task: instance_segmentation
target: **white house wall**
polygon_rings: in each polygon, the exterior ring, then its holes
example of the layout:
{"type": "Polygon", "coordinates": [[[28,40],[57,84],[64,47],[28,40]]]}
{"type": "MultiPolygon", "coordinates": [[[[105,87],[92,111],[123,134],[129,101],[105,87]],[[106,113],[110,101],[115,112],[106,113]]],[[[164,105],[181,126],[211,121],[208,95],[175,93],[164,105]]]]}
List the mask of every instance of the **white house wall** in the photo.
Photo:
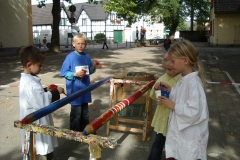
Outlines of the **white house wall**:
{"type": "MultiPolygon", "coordinates": [[[[95,35],[99,33],[105,33],[108,40],[113,40],[114,38],[114,31],[122,31],[122,38],[123,42],[128,41],[135,41],[136,37],[136,26],[138,26],[139,34],[139,39],[140,37],[140,29],[142,25],[146,30],[146,39],[150,39],[155,37],[159,37],[163,38],[165,36],[164,33],[164,27],[163,23],[158,23],[152,24],[145,22],[144,23],[141,19],[140,21],[135,23],[129,28],[125,27],[128,23],[129,22],[118,19],[115,12],[110,13],[106,19],[107,20],[96,21],[98,20],[93,20],[91,21],[88,15],[85,10],[82,10],[82,11],[78,19],[76,18],[77,22],[74,25],[79,27],[79,33],[84,33],[89,40],[93,40],[95,35]]],[[[33,26],[33,32],[34,44],[37,44],[42,41],[38,39],[37,38],[42,30],[51,30],[51,26],[49,25],[45,25],[41,26],[33,26]]],[[[71,28],[71,25],[64,10],[62,8],[61,13],[61,22],[59,28],[61,30],[66,30],[71,28]]]]}
{"type": "Polygon", "coordinates": [[[108,16],[106,20],[98,21],[93,20],[91,21],[89,17],[85,11],[83,10],[76,25],[78,25],[81,33],[84,33],[87,37],[89,39],[94,39],[94,36],[99,33],[103,33],[104,35],[106,32],[106,37],[109,39],[114,39],[114,30],[124,30],[124,21],[121,22],[121,24],[113,23],[110,20],[110,15],[108,16]],[[91,33],[92,31],[92,35],[91,33]],[[85,22],[87,23],[84,23],[85,22]]]}

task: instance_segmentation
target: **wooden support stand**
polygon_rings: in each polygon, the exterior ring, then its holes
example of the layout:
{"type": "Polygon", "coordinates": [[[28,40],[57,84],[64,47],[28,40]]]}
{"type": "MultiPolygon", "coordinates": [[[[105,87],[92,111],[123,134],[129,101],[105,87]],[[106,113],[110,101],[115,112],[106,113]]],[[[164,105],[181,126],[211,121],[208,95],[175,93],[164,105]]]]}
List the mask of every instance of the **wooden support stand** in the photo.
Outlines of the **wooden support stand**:
{"type": "MultiPolygon", "coordinates": [[[[152,131],[152,127],[150,126],[152,121],[153,116],[152,111],[152,101],[150,97],[149,96],[150,89],[149,89],[146,94],[147,94],[146,99],[145,110],[143,113],[143,120],[139,120],[130,119],[130,117],[120,117],[117,115],[114,116],[114,125],[109,123],[111,122],[109,120],[107,123],[107,128],[106,132],[107,136],[110,134],[110,130],[127,131],[125,132],[141,133],[142,135],[142,141],[146,141],[147,137],[147,130],[152,131]],[[140,126],[142,126],[138,128],[132,127],[128,127],[126,126],[130,124],[134,124],[140,126]],[[123,125],[119,125],[120,123],[125,124],[123,125]]],[[[112,83],[112,85],[114,85],[109,87],[113,89],[112,96],[110,92],[110,97],[109,108],[110,108],[116,104],[118,103],[117,93],[118,87],[117,89],[116,84],[112,83]]]]}
{"type": "Polygon", "coordinates": [[[30,155],[31,153],[30,158],[32,160],[36,160],[36,146],[35,148],[36,142],[36,134],[35,136],[36,133],[32,131],[30,133],[30,138],[31,136],[30,141],[30,155]]]}

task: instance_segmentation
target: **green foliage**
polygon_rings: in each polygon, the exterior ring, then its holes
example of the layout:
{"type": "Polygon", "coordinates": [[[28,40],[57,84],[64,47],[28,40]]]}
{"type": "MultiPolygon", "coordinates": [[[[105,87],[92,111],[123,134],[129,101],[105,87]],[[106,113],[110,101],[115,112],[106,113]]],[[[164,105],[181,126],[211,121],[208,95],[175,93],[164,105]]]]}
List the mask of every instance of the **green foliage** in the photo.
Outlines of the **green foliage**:
{"type": "MultiPolygon", "coordinates": [[[[38,8],[41,8],[46,6],[46,3],[44,3],[48,0],[38,0],[38,6],[37,4],[38,8]]],[[[71,3],[72,3],[71,0],[65,0],[66,2],[71,3]]],[[[53,2],[54,4],[54,0],[52,0],[53,2]]]]}
{"type": "MultiPolygon", "coordinates": [[[[123,19],[128,21],[128,26],[137,21],[144,15],[150,15],[152,20],[155,21],[164,22],[165,27],[170,29],[171,33],[169,34],[174,34],[176,30],[179,25],[183,27],[181,23],[182,19],[184,20],[188,17],[191,17],[192,21],[190,22],[209,19],[210,4],[209,0],[127,0],[129,1],[123,0],[108,0],[103,2],[101,2],[103,6],[109,14],[112,10],[113,11],[117,12],[118,16],[122,17],[123,19]]],[[[97,3],[97,0],[88,0],[89,3],[97,3]]]]}
{"type": "Polygon", "coordinates": [[[99,33],[94,36],[94,40],[98,43],[99,43],[103,42],[105,38],[105,34],[101,33],[99,33]]]}
{"type": "MultiPolygon", "coordinates": [[[[129,26],[133,25],[131,24],[136,22],[144,15],[142,14],[147,14],[150,9],[158,1],[156,0],[127,0],[129,1],[123,0],[107,0],[107,2],[99,2],[102,4],[103,8],[105,8],[107,13],[109,13],[113,11],[117,13],[117,16],[121,17],[126,21],[128,21],[128,26],[129,26]]],[[[89,3],[95,3],[93,4],[99,3],[95,0],[88,0],[89,3]]]]}
{"type": "Polygon", "coordinates": [[[179,31],[190,31],[190,27],[185,24],[184,21],[185,23],[184,19],[181,19],[176,30],[179,31]]]}
{"type": "Polygon", "coordinates": [[[193,21],[205,20],[209,19],[210,8],[210,4],[208,0],[161,0],[157,0],[157,4],[152,8],[150,12],[149,12],[152,18],[152,19],[156,19],[160,22],[163,22],[166,27],[170,29],[170,35],[174,34],[178,27],[182,29],[187,29],[186,26],[183,26],[183,22],[188,18],[186,17],[191,17],[192,21],[191,21],[193,25],[193,21]]]}

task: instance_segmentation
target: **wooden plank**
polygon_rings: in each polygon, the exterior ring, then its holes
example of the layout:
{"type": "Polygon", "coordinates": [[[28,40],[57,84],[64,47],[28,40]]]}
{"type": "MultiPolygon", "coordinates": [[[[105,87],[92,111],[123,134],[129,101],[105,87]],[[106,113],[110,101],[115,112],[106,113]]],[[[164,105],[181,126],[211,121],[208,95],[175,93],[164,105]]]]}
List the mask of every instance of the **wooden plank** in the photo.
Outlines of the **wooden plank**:
{"type": "Polygon", "coordinates": [[[143,133],[143,130],[142,129],[134,128],[129,127],[119,126],[110,125],[109,128],[112,129],[120,131],[125,131],[137,133],[143,133]]]}
{"type": "Polygon", "coordinates": [[[122,118],[118,118],[118,121],[121,122],[128,123],[132,123],[136,124],[143,125],[145,122],[141,120],[135,120],[122,118]]]}

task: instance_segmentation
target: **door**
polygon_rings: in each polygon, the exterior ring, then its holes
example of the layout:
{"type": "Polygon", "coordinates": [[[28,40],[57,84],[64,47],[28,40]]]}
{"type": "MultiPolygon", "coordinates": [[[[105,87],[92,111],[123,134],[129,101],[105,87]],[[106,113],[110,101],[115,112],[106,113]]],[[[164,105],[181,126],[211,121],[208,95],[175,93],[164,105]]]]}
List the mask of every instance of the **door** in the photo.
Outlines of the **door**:
{"type": "Polygon", "coordinates": [[[240,26],[238,25],[237,25],[233,28],[235,28],[234,31],[234,44],[236,45],[240,45],[240,26]]]}
{"type": "Polygon", "coordinates": [[[114,41],[118,43],[122,43],[122,30],[114,30],[114,41]]]}

